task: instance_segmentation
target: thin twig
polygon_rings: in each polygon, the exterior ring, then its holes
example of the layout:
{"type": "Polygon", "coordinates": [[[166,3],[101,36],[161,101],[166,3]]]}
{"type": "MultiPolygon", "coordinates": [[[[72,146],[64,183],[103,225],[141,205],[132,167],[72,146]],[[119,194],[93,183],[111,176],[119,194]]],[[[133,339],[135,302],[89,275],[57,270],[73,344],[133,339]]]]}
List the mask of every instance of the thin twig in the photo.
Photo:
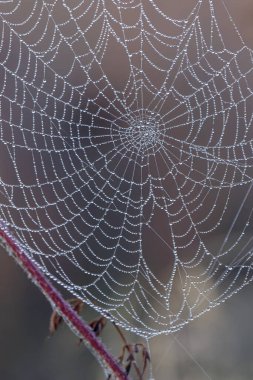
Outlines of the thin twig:
{"type": "Polygon", "coordinates": [[[115,358],[108,352],[106,348],[91,329],[80,317],[73,309],[68,302],[65,301],[61,295],[49,281],[44,274],[39,268],[20,247],[17,241],[6,228],[1,225],[0,228],[0,243],[6,250],[16,261],[23,269],[31,280],[35,283],[51,304],[63,318],[73,332],[82,340],[85,345],[93,354],[101,365],[107,376],[114,377],[118,380],[129,380],[129,378],[125,372],[117,362],[115,358]]]}
{"type": "MultiPolygon", "coordinates": [[[[112,322],[117,332],[121,338],[124,344],[123,348],[122,357],[124,357],[124,353],[126,349],[130,355],[133,355],[133,350],[131,344],[128,343],[122,331],[119,327],[115,322],[112,322]]],[[[143,375],[137,365],[135,361],[133,361],[133,365],[138,377],[141,380],[143,379],[143,375]]]]}

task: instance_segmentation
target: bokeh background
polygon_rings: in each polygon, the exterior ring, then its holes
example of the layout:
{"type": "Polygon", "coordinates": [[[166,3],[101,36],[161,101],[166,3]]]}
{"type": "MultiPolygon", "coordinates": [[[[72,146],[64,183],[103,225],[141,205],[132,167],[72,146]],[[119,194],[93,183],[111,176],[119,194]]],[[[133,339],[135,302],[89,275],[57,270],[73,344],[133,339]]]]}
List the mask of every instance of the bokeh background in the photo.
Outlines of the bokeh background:
{"type": "MultiPolygon", "coordinates": [[[[87,350],[80,345],[66,327],[62,326],[55,336],[50,338],[48,328],[51,309],[46,300],[7,254],[1,250],[0,255],[0,379],[6,380],[55,379],[90,379],[99,380],[104,378],[99,366],[87,350]]],[[[245,380],[253,378],[253,333],[252,329],[253,311],[253,288],[250,284],[235,296],[228,300],[219,307],[209,312],[202,317],[192,322],[181,331],[175,334],[153,338],[150,343],[153,372],[154,378],[158,380],[193,380],[218,379],[245,380]]],[[[253,49],[253,5],[251,0],[227,0],[226,3],[246,43],[253,49]]],[[[118,355],[120,347],[120,343],[112,328],[107,326],[103,335],[103,339],[113,352],[118,355]]],[[[170,1],[172,15],[179,18],[185,10],[185,1],[181,0],[177,2],[170,1]]],[[[93,319],[96,315],[87,309],[84,314],[87,320],[93,319]]],[[[136,342],[142,340],[138,337],[126,333],[130,340],[136,342]]],[[[191,7],[194,0],[187,2],[187,7],[191,7]]],[[[162,0],[157,1],[162,5],[162,0]]]]}

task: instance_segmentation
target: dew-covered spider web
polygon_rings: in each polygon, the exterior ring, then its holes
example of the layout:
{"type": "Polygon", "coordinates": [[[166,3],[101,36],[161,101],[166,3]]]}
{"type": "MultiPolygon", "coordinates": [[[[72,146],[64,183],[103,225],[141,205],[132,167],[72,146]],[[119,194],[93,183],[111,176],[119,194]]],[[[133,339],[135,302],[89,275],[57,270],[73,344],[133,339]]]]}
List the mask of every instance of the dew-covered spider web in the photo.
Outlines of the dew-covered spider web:
{"type": "Polygon", "coordinates": [[[0,176],[0,217],[13,233],[27,253],[50,278],[119,324],[146,337],[165,332],[173,332],[234,294],[252,279],[253,227],[252,201],[253,196],[253,51],[245,45],[225,3],[220,0],[186,0],[176,7],[174,1],[150,0],[50,0],[20,1],[0,1],[0,105],[0,176]],[[172,9],[182,7],[182,14],[179,18],[172,9]]]}

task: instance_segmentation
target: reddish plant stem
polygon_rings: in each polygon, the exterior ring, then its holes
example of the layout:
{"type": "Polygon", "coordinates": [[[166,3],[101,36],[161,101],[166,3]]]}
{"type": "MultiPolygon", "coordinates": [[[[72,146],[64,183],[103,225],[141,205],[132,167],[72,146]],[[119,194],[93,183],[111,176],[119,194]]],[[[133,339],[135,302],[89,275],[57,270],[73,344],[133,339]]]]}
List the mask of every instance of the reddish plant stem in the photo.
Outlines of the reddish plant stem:
{"type": "Polygon", "coordinates": [[[0,243],[6,250],[16,261],[21,266],[28,276],[38,287],[43,293],[51,304],[64,319],[70,328],[83,342],[86,346],[93,354],[100,363],[104,370],[107,376],[111,375],[118,380],[129,380],[129,378],[113,356],[109,353],[103,344],[95,335],[89,326],[80,317],[64,299],[61,295],[49,281],[35,263],[23,252],[15,238],[8,232],[0,227],[0,243]]]}

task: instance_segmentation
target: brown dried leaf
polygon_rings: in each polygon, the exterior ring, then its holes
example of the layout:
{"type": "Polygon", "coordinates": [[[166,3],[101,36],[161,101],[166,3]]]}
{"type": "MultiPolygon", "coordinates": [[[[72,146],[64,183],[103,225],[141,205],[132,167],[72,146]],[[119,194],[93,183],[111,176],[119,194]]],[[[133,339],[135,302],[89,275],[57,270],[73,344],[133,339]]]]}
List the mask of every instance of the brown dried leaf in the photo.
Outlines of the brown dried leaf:
{"type": "Polygon", "coordinates": [[[106,324],[106,319],[103,317],[100,318],[91,322],[90,325],[90,326],[94,332],[96,336],[100,336],[106,324]]]}
{"type": "Polygon", "coordinates": [[[131,369],[132,361],[130,361],[126,366],[125,368],[126,372],[127,376],[128,375],[131,369]]]}
{"type": "Polygon", "coordinates": [[[49,325],[49,331],[52,336],[56,331],[61,323],[62,323],[63,319],[56,311],[52,311],[54,312],[51,315],[49,325]]]}
{"type": "Polygon", "coordinates": [[[144,345],[143,348],[142,355],[144,364],[143,366],[142,375],[144,374],[147,367],[148,363],[150,363],[151,360],[150,355],[148,351],[144,345]]]}
{"type": "MultiPolygon", "coordinates": [[[[51,315],[49,325],[49,331],[52,336],[55,332],[56,332],[60,325],[63,321],[63,319],[58,313],[55,309],[51,315]]],[[[83,302],[80,300],[76,298],[71,299],[67,300],[75,311],[79,314],[80,314],[83,307],[83,302]]]]}
{"type": "Polygon", "coordinates": [[[75,311],[80,315],[81,312],[83,308],[84,304],[80,299],[75,298],[67,300],[75,311]]]}
{"type": "Polygon", "coordinates": [[[135,360],[133,353],[130,353],[126,360],[128,362],[136,361],[135,360]]]}

